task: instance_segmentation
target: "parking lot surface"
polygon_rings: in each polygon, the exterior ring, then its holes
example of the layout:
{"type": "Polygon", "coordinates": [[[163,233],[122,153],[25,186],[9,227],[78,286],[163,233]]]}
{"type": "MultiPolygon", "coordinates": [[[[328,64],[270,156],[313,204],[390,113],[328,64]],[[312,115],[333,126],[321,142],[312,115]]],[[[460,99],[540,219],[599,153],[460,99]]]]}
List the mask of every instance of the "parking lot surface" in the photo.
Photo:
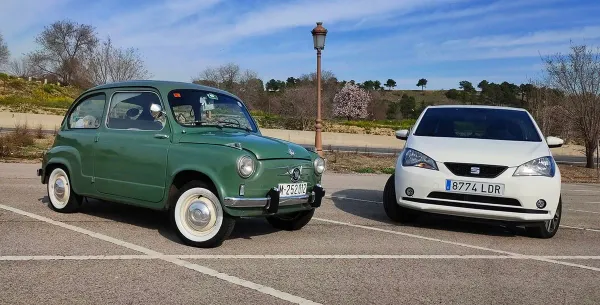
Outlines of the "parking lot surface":
{"type": "Polygon", "coordinates": [[[529,238],[519,231],[513,232],[501,227],[425,217],[410,225],[392,224],[386,216],[381,201],[387,175],[350,175],[326,174],[323,183],[328,195],[311,222],[299,232],[276,231],[264,219],[240,219],[230,237],[220,248],[202,249],[184,246],[169,227],[165,213],[91,200],[77,214],[54,213],[47,205],[46,189],[35,174],[36,164],[4,164],[0,167],[0,304],[56,304],[75,303],[98,304],[395,304],[600,304],[600,186],[580,184],[563,184],[563,216],[561,228],[554,238],[546,240],[529,238]]]}

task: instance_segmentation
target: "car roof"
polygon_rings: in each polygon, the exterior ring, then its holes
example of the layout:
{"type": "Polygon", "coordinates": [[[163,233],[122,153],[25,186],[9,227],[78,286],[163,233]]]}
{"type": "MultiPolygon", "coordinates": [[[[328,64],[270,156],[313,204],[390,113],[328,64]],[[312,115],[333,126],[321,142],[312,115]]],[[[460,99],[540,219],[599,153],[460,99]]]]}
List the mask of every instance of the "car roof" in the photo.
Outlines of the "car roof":
{"type": "Polygon", "coordinates": [[[133,87],[147,87],[149,86],[154,87],[160,91],[164,91],[167,92],[172,90],[181,89],[192,89],[209,91],[214,93],[218,93],[226,95],[239,99],[238,97],[231,93],[220,89],[208,86],[185,82],[176,81],[160,80],[129,80],[131,81],[126,81],[109,83],[100,85],[87,89],[84,93],[97,90],[101,90],[114,88],[133,87]]]}
{"type": "Polygon", "coordinates": [[[435,105],[431,106],[428,106],[428,108],[471,108],[488,109],[509,110],[516,110],[523,111],[527,112],[527,110],[523,108],[517,107],[500,106],[482,105],[435,105]]]}

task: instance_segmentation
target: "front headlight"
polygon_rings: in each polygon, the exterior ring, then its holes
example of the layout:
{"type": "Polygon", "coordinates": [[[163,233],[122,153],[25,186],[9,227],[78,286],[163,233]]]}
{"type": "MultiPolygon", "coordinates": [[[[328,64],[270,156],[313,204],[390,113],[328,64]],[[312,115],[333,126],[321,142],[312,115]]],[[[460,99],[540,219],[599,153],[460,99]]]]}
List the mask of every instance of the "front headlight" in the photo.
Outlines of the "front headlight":
{"type": "Polygon", "coordinates": [[[323,158],[319,157],[317,157],[314,161],[313,165],[314,165],[315,172],[320,175],[321,174],[324,172],[325,168],[325,162],[323,158]]]}
{"type": "Polygon", "coordinates": [[[403,157],[402,162],[402,166],[407,167],[418,167],[427,169],[438,170],[436,163],[433,159],[426,155],[414,149],[406,148],[403,157]]]}
{"type": "Polygon", "coordinates": [[[237,166],[238,174],[243,178],[247,178],[251,176],[253,174],[255,169],[254,162],[252,158],[248,156],[243,156],[238,159],[237,166]]]}
{"type": "Polygon", "coordinates": [[[513,176],[541,176],[554,177],[556,171],[555,162],[551,156],[547,156],[535,159],[521,165],[515,170],[513,176]]]}

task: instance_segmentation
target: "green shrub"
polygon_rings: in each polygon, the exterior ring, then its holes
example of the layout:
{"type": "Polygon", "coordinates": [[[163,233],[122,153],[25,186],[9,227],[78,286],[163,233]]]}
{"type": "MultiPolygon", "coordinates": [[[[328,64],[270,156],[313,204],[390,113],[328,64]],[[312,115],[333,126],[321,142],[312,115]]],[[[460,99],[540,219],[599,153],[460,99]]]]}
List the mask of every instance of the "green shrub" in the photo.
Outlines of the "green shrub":
{"type": "Polygon", "coordinates": [[[4,73],[0,73],[0,80],[6,81],[10,79],[8,78],[10,78],[8,74],[4,73]]]}
{"type": "Polygon", "coordinates": [[[347,126],[352,126],[364,128],[388,128],[396,130],[401,129],[407,129],[415,124],[416,120],[412,119],[405,119],[400,121],[396,120],[384,120],[366,121],[368,120],[362,121],[341,121],[340,123],[347,126]]]}

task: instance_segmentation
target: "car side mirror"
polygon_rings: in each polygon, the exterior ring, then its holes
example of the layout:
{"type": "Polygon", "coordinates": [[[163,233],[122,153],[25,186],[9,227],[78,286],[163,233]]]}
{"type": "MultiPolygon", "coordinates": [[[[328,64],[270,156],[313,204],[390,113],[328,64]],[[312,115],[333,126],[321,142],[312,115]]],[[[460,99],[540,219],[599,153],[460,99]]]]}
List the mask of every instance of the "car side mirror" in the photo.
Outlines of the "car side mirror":
{"type": "Polygon", "coordinates": [[[548,136],[546,139],[546,141],[548,145],[549,148],[556,148],[561,147],[564,143],[564,141],[558,137],[548,136]]]}
{"type": "Polygon", "coordinates": [[[160,116],[164,114],[164,113],[161,106],[158,104],[152,104],[150,107],[150,111],[152,116],[154,119],[158,119],[160,116]]]}
{"type": "Polygon", "coordinates": [[[409,134],[409,130],[405,130],[407,129],[403,130],[397,130],[395,133],[396,138],[399,139],[403,140],[407,140],[409,134]]]}

